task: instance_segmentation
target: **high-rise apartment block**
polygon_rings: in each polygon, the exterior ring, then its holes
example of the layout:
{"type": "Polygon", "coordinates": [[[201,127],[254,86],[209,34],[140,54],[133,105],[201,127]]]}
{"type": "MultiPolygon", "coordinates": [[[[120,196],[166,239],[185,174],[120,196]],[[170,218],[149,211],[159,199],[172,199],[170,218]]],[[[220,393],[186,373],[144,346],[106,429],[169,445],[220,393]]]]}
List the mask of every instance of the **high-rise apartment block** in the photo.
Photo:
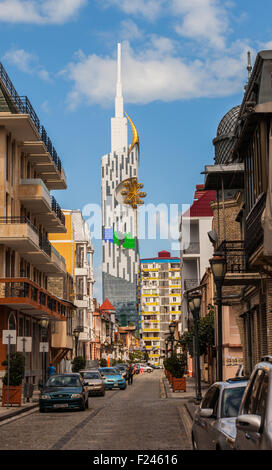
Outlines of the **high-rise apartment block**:
{"type": "Polygon", "coordinates": [[[181,288],[180,259],[176,257],[172,257],[168,251],[160,251],[157,258],[140,259],[140,330],[143,348],[148,352],[150,362],[158,365],[163,363],[163,358],[165,354],[165,340],[169,334],[169,324],[174,321],[180,321],[181,317],[181,288]]]}

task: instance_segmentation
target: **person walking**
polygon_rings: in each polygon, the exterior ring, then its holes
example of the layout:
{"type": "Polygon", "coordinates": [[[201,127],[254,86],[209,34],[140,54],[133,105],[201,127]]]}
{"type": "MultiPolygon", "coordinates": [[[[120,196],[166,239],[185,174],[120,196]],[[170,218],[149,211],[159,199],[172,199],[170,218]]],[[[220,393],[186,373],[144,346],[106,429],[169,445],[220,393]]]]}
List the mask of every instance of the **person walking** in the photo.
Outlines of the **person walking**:
{"type": "Polygon", "coordinates": [[[55,374],[55,368],[51,362],[48,367],[48,377],[50,377],[50,376],[55,374]]]}
{"type": "Polygon", "coordinates": [[[131,364],[128,369],[128,385],[132,385],[133,381],[133,378],[134,370],[131,364]]]}

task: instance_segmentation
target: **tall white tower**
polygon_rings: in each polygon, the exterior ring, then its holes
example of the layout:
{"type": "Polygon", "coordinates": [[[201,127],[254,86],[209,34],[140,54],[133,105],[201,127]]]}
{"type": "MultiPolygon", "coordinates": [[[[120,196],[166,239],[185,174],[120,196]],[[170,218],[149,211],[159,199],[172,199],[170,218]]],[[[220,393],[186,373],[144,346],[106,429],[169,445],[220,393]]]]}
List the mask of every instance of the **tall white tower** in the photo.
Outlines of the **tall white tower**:
{"type": "Polygon", "coordinates": [[[124,114],[124,109],[121,74],[121,44],[118,44],[117,55],[117,76],[115,106],[115,115],[111,120],[111,152],[102,157],[101,178],[102,220],[102,271],[103,301],[107,296],[116,309],[117,318],[124,323],[132,322],[138,325],[137,300],[138,248],[137,239],[134,248],[127,247],[123,242],[127,235],[137,238],[133,209],[118,203],[115,197],[115,188],[123,181],[129,178],[138,177],[138,146],[128,148],[128,121],[124,114]]]}

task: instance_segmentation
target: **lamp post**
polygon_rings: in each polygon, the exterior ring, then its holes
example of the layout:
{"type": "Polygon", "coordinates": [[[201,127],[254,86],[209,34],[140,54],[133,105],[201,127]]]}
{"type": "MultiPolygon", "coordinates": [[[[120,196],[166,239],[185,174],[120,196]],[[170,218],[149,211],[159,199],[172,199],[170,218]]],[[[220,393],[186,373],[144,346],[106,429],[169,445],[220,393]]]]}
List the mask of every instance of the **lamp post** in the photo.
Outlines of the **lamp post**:
{"type": "Polygon", "coordinates": [[[200,403],[202,399],[201,388],[201,382],[200,361],[199,342],[198,333],[199,315],[202,295],[200,293],[196,293],[191,295],[188,300],[189,306],[190,309],[193,316],[194,321],[195,333],[195,342],[196,364],[196,374],[197,378],[196,397],[196,402],[200,403]]]}
{"type": "Polygon", "coordinates": [[[175,326],[176,326],[174,322],[172,322],[169,324],[169,328],[171,339],[171,357],[173,356],[174,352],[174,336],[175,326]]]}
{"type": "Polygon", "coordinates": [[[46,355],[45,348],[44,339],[48,340],[47,334],[48,332],[49,320],[46,318],[42,318],[39,322],[40,325],[42,329],[43,351],[42,350],[43,355],[43,359],[42,376],[42,381],[43,387],[44,387],[46,379],[46,355]]]}
{"type": "Polygon", "coordinates": [[[225,257],[220,254],[215,253],[212,259],[209,260],[211,267],[215,284],[216,284],[216,293],[217,315],[217,380],[222,382],[223,378],[223,366],[222,343],[222,287],[226,273],[227,265],[225,257]]]}
{"type": "Polygon", "coordinates": [[[168,342],[169,344],[168,340],[165,340],[165,345],[166,351],[165,349],[166,357],[167,359],[168,357],[168,342]]]}
{"type": "Polygon", "coordinates": [[[77,358],[78,352],[78,347],[79,335],[80,333],[78,329],[74,329],[73,332],[73,333],[75,340],[75,355],[77,358]]]}

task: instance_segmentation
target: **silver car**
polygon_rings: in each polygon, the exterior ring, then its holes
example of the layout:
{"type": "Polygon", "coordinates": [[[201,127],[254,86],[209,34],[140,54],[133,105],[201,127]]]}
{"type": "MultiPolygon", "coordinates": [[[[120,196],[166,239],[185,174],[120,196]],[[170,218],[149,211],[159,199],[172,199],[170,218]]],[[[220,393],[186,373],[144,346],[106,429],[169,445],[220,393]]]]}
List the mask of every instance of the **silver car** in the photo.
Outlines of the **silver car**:
{"type": "Polygon", "coordinates": [[[236,428],[235,423],[242,397],[247,384],[247,379],[239,377],[222,382],[217,382],[210,386],[205,395],[194,417],[192,429],[192,444],[194,449],[203,450],[228,450],[233,449],[236,432],[236,428]]]}
{"type": "Polygon", "coordinates": [[[88,394],[89,396],[94,395],[99,395],[104,396],[105,394],[105,388],[104,381],[99,370],[95,369],[90,369],[92,370],[81,370],[80,373],[83,378],[88,390],[88,394]]]}
{"type": "Polygon", "coordinates": [[[272,356],[266,356],[254,368],[242,399],[238,415],[236,421],[236,426],[237,430],[235,442],[235,449],[242,450],[272,450],[272,356]]]}

